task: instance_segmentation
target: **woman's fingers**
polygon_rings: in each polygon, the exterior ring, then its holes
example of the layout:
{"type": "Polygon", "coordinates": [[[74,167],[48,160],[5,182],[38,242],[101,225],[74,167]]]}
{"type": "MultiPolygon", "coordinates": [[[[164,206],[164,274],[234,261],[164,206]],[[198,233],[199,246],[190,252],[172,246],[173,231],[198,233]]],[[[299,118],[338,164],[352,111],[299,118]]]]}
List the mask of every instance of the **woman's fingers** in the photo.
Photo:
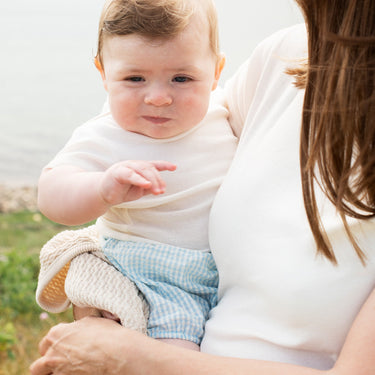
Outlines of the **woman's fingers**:
{"type": "MultiPolygon", "coordinates": [[[[49,374],[60,375],[77,375],[88,374],[92,375],[113,374],[124,374],[124,372],[117,371],[117,362],[112,366],[110,362],[113,358],[106,350],[113,344],[111,353],[116,352],[123,336],[124,329],[113,321],[106,319],[90,317],[86,317],[76,322],[67,324],[61,324],[51,329],[46,336],[41,342],[39,348],[42,357],[36,360],[30,367],[30,371],[31,375],[45,375],[49,374]],[[103,345],[99,344],[103,339],[103,345]]],[[[122,350],[117,351],[122,354],[122,350]]]]}
{"type": "Polygon", "coordinates": [[[52,327],[45,337],[41,340],[38,347],[40,355],[44,356],[47,352],[53,345],[55,341],[54,337],[57,335],[61,328],[64,329],[63,327],[67,325],[65,323],[61,323],[57,325],[53,327],[52,327]]]}
{"type": "Polygon", "coordinates": [[[53,371],[53,368],[48,365],[49,359],[45,357],[41,357],[33,363],[31,365],[29,368],[30,372],[31,375],[47,375],[54,374],[58,375],[58,373],[53,371]]]}
{"type": "Polygon", "coordinates": [[[53,373],[53,368],[49,365],[53,357],[49,356],[46,356],[48,352],[53,345],[53,343],[50,338],[50,331],[41,341],[38,348],[40,353],[41,357],[31,364],[29,369],[31,375],[48,375],[53,373]]]}

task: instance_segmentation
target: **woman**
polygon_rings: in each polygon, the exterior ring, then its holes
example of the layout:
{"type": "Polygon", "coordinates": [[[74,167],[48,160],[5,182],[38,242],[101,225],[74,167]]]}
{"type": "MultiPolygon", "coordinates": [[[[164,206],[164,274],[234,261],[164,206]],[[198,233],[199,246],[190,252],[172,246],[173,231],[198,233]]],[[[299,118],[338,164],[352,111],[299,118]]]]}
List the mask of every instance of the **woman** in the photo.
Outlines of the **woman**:
{"type": "Polygon", "coordinates": [[[307,43],[304,27],[299,26],[276,33],[259,46],[250,59],[225,88],[233,126],[241,136],[236,157],[216,200],[211,215],[210,242],[220,275],[220,302],[211,314],[201,348],[204,353],[188,351],[158,342],[104,319],[86,318],[78,322],[54,327],[40,344],[41,358],[31,366],[32,374],[226,374],[304,375],[309,374],[373,374],[375,369],[375,226],[373,218],[375,213],[375,125],[375,2],[371,0],[297,0],[305,16],[308,31],[307,43]],[[308,51],[307,65],[302,61],[308,51]]]}

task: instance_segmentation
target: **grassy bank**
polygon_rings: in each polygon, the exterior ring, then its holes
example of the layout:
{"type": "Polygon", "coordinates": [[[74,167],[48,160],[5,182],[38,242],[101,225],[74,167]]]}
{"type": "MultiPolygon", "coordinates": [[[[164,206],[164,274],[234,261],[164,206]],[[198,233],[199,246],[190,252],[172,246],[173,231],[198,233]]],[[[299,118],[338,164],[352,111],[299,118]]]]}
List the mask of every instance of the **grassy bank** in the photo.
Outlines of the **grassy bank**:
{"type": "Polygon", "coordinates": [[[40,339],[48,330],[52,326],[60,321],[68,321],[72,320],[70,311],[59,315],[44,314],[35,301],[35,292],[39,267],[39,252],[44,243],[57,233],[67,228],[66,227],[53,223],[37,212],[24,211],[12,213],[0,213],[0,375],[23,375],[28,374],[28,367],[33,360],[38,357],[37,345],[40,339]]]}

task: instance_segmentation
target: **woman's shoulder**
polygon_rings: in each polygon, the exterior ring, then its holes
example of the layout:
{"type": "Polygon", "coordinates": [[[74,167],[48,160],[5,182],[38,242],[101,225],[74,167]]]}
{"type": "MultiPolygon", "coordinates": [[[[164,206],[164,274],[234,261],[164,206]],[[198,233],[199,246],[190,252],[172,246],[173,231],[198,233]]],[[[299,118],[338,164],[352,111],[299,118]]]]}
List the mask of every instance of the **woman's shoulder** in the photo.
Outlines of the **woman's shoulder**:
{"type": "Polygon", "coordinates": [[[266,92],[279,92],[287,88],[292,84],[293,80],[292,76],[286,74],[286,70],[304,61],[307,56],[307,39],[306,28],[304,24],[300,24],[282,29],[274,33],[265,39],[257,46],[248,60],[244,62],[233,77],[226,82],[225,89],[226,101],[230,114],[230,122],[237,135],[240,134],[242,128],[248,115],[250,108],[254,102],[255,98],[264,98],[266,92]]]}
{"type": "Polygon", "coordinates": [[[305,24],[299,24],[282,29],[272,34],[257,45],[249,59],[245,61],[234,76],[238,80],[247,82],[251,85],[257,85],[260,78],[266,73],[279,75],[280,71],[285,71],[286,68],[292,65],[299,64],[307,58],[307,34],[305,24]]]}
{"type": "Polygon", "coordinates": [[[307,58],[307,33],[305,24],[298,24],[280,30],[272,34],[261,42],[255,49],[254,53],[262,54],[264,57],[273,58],[292,59],[307,58]]]}

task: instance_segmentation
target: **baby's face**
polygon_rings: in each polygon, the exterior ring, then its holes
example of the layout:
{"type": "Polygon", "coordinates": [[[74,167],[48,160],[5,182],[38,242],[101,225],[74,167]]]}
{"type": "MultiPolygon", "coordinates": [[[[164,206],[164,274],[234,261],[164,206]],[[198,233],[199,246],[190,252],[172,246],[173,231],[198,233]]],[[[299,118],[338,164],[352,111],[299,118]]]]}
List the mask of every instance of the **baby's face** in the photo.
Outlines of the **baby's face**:
{"type": "Polygon", "coordinates": [[[123,129],[159,139],[172,137],[184,132],[198,124],[204,117],[208,108],[210,93],[216,86],[220,73],[220,65],[209,46],[208,25],[206,33],[194,26],[193,22],[183,32],[171,39],[159,40],[147,39],[137,34],[111,37],[107,38],[103,49],[103,59],[104,65],[103,82],[108,93],[111,112],[115,120],[123,129]]]}

